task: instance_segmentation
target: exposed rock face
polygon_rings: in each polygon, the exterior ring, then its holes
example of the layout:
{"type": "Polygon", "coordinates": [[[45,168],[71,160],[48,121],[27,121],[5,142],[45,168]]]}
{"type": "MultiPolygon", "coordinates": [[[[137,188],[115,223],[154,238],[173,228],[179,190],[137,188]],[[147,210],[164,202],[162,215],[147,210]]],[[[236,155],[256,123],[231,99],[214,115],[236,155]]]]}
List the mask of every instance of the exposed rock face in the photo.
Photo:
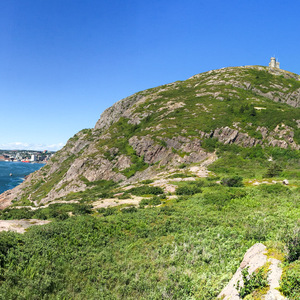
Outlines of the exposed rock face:
{"type": "Polygon", "coordinates": [[[0,197],[0,208],[8,207],[12,200],[29,200],[36,205],[53,201],[63,201],[65,197],[71,193],[77,193],[88,189],[87,181],[112,180],[123,185],[137,181],[152,178],[163,169],[177,168],[180,164],[201,163],[212,155],[205,150],[205,141],[214,138],[225,144],[235,144],[243,147],[266,146],[274,146],[285,148],[300,149],[298,130],[300,126],[299,108],[300,86],[299,76],[282,70],[272,70],[264,67],[248,66],[249,67],[225,68],[196,75],[185,81],[173,83],[140,92],[117,102],[112,106],[104,111],[93,129],[83,130],[70,139],[64,148],[55,155],[47,165],[30,176],[21,185],[10,191],[3,193],[0,197]],[[277,117],[273,122],[264,122],[263,118],[255,118],[255,113],[267,117],[269,112],[277,117]],[[137,162],[145,162],[141,168],[137,162]],[[135,170],[130,173],[131,177],[128,176],[128,170],[135,170]],[[252,116],[248,115],[252,108],[252,116]],[[240,112],[246,110],[246,114],[240,112]]]}
{"type": "Polygon", "coordinates": [[[281,275],[282,271],[279,266],[280,262],[277,259],[271,258],[269,260],[265,254],[266,248],[263,244],[257,243],[247,250],[247,251],[240,266],[226,287],[222,290],[218,296],[218,298],[225,300],[240,300],[239,294],[236,288],[238,280],[242,284],[242,269],[249,267],[248,271],[250,275],[256,270],[265,265],[268,261],[270,264],[268,275],[268,283],[270,288],[266,295],[265,295],[263,299],[270,300],[275,300],[273,299],[281,300],[285,300],[286,298],[280,294],[280,293],[277,289],[279,286],[279,282],[281,275]]]}
{"type": "Polygon", "coordinates": [[[238,130],[232,129],[228,127],[224,127],[226,128],[221,128],[214,131],[212,135],[212,137],[216,138],[221,142],[225,144],[232,144],[234,143],[244,147],[252,147],[257,145],[258,144],[262,144],[262,141],[251,137],[248,134],[239,132],[238,130]]]}
{"type": "Polygon", "coordinates": [[[127,112],[128,115],[128,112],[129,108],[135,104],[137,102],[142,99],[142,96],[138,95],[135,95],[128,97],[117,102],[112,106],[105,110],[102,114],[100,118],[97,122],[95,126],[95,129],[106,129],[112,124],[116,122],[121,116],[127,112]]]}

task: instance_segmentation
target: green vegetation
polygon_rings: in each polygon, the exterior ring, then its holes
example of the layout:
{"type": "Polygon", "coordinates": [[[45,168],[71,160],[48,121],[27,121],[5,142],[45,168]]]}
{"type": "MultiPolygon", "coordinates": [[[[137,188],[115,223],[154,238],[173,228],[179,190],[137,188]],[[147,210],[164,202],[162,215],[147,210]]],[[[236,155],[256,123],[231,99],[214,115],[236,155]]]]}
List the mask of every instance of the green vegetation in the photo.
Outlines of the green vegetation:
{"type": "Polygon", "coordinates": [[[40,208],[36,210],[32,210],[28,208],[8,208],[0,211],[0,219],[4,220],[23,219],[40,219],[47,220],[45,219],[56,220],[63,220],[68,218],[70,212],[74,215],[83,215],[90,214],[92,211],[90,205],[77,203],[71,203],[69,204],[52,204],[45,208],[40,208]]]}
{"type": "Polygon", "coordinates": [[[243,178],[240,176],[234,176],[230,177],[227,177],[222,179],[221,182],[222,185],[230,187],[242,187],[243,185],[243,178]]]}
{"type": "Polygon", "coordinates": [[[197,193],[201,193],[202,192],[201,188],[195,185],[187,185],[179,187],[176,190],[176,195],[193,195],[197,193]]]}
{"type": "Polygon", "coordinates": [[[85,177],[81,176],[80,179],[86,184],[88,188],[86,190],[79,192],[75,192],[71,193],[61,199],[68,201],[71,200],[79,200],[82,202],[88,202],[96,200],[100,198],[108,198],[113,197],[113,191],[112,193],[113,188],[117,187],[117,183],[111,180],[100,180],[91,182],[86,179],[85,177]]]}
{"type": "MultiPolygon", "coordinates": [[[[219,159],[207,167],[211,173],[210,178],[187,181],[175,181],[177,198],[167,197],[162,188],[148,185],[154,180],[142,180],[138,186],[125,191],[113,180],[100,180],[91,182],[83,176],[78,177],[82,186],[87,186],[84,191],[71,193],[59,199],[66,201],[75,200],[79,203],[54,204],[36,210],[11,208],[0,211],[0,218],[5,220],[29,218],[50,219],[51,223],[41,227],[33,226],[23,235],[9,232],[0,232],[0,299],[196,299],[205,300],[214,299],[234,274],[246,250],[258,241],[275,247],[274,251],[283,252],[284,271],[281,282],[281,292],[290,299],[299,299],[300,289],[300,240],[299,231],[300,209],[300,151],[268,146],[262,135],[272,131],[275,139],[284,140],[281,131],[287,131],[296,143],[300,143],[300,130],[297,124],[299,109],[267,98],[262,95],[269,92],[281,99],[282,85],[286,88],[286,93],[291,93],[300,87],[300,82],[294,79],[269,73],[266,68],[229,68],[221,72],[215,71],[195,76],[185,81],[159,87],[138,93],[144,99],[130,108],[140,122],[135,122],[123,116],[103,130],[83,130],[70,139],[64,149],[56,153],[50,164],[41,170],[42,177],[32,180],[32,185],[25,187],[21,198],[13,205],[30,205],[32,201],[40,202],[55,186],[57,192],[76,182],[65,180],[65,175],[74,161],[83,155],[84,167],[89,166],[96,171],[98,166],[93,164],[95,158],[108,163],[112,170],[129,178],[150,166],[140,152],[134,150],[131,138],[145,137],[154,143],[148,145],[159,151],[168,146],[171,155],[177,154],[182,157],[191,155],[180,148],[180,141],[188,139],[195,142],[209,152],[215,152],[219,159]],[[263,144],[250,148],[221,143],[215,138],[211,138],[214,130],[226,126],[236,129],[258,140],[263,144]],[[92,209],[92,201],[112,197],[118,193],[119,200],[136,196],[144,197],[137,208],[127,203],[114,207],[92,209]],[[132,163],[127,169],[118,169],[121,155],[132,163]],[[85,153],[84,146],[78,153],[75,146],[78,141],[93,151],[85,153]],[[282,179],[289,179],[289,186],[282,185],[282,179]],[[57,185],[64,179],[64,184],[57,185]]],[[[243,273],[244,287],[238,286],[241,297],[252,297],[256,293],[264,293],[266,288],[266,267],[251,275],[245,269],[243,273]]],[[[181,163],[176,173],[165,175],[170,179],[190,177],[188,163],[181,163]]],[[[159,161],[151,167],[164,168],[159,161]]]]}
{"type": "Polygon", "coordinates": [[[299,299],[300,291],[300,260],[298,260],[290,264],[285,267],[281,278],[281,284],[280,291],[287,297],[291,300],[295,300],[299,299]]]}
{"type": "Polygon", "coordinates": [[[248,295],[250,295],[253,291],[266,287],[268,283],[266,274],[264,274],[264,269],[262,268],[258,269],[257,272],[253,272],[252,274],[249,274],[249,270],[248,272],[249,267],[246,267],[246,268],[242,270],[242,274],[243,286],[240,285],[240,281],[237,282],[237,289],[239,293],[239,296],[243,299],[248,295]]]}
{"type": "Polygon", "coordinates": [[[284,149],[276,147],[272,148],[270,147],[262,148],[259,146],[251,148],[245,148],[235,145],[225,145],[218,143],[216,150],[219,159],[209,166],[209,170],[225,177],[232,176],[234,174],[246,178],[254,178],[259,179],[267,177],[269,170],[271,170],[273,176],[279,177],[280,176],[284,176],[288,178],[300,179],[300,151],[294,151],[290,149],[284,149]],[[274,166],[280,166],[280,169],[275,167],[275,174],[273,165],[274,166]],[[268,161],[271,156],[273,161],[268,161]]]}
{"type": "MultiPolygon", "coordinates": [[[[54,221],[48,225],[32,227],[23,235],[4,232],[0,234],[1,249],[1,275],[0,298],[7,299],[43,299],[71,298],[76,299],[160,299],[164,297],[176,299],[214,299],[236,270],[246,250],[263,236],[266,241],[284,241],[287,232],[294,232],[295,223],[300,219],[300,195],[296,188],[288,188],[289,194],[285,190],[279,190],[274,193],[262,193],[259,187],[251,187],[231,188],[219,185],[217,192],[215,187],[202,187],[203,193],[188,197],[183,201],[168,201],[164,206],[147,209],[134,209],[129,213],[124,213],[116,208],[107,209],[98,216],[74,216],[62,221],[54,221]],[[220,208],[215,210],[215,202],[219,196],[227,199],[220,208]],[[207,196],[214,194],[215,199],[207,196]]],[[[297,291],[297,280],[294,261],[289,267],[294,269],[286,272],[287,279],[282,288],[290,289],[290,296],[297,291]]]]}
{"type": "Polygon", "coordinates": [[[156,206],[161,204],[162,202],[160,201],[166,198],[166,196],[164,195],[160,196],[155,196],[149,199],[142,199],[140,203],[140,206],[141,208],[148,205],[151,206],[156,206]]]}
{"type": "Polygon", "coordinates": [[[156,187],[144,185],[145,186],[143,186],[132,188],[129,190],[127,192],[137,196],[152,195],[159,195],[164,193],[164,192],[161,187],[156,187]]]}
{"type": "Polygon", "coordinates": [[[265,176],[270,178],[278,176],[282,173],[283,170],[278,164],[274,163],[270,165],[265,176]]]}

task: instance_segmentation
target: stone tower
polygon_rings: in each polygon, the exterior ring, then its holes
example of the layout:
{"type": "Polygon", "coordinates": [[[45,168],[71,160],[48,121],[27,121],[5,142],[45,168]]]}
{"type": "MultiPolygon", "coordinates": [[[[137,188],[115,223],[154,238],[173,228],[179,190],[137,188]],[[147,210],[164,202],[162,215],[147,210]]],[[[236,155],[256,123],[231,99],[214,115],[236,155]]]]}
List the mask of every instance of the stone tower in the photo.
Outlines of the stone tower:
{"type": "Polygon", "coordinates": [[[277,62],[275,57],[271,57],[271,62],[270,60],[269,67],[272,68],[278,68],[279,69],[280,68],[280,64],[278,61],[277,62]]]}

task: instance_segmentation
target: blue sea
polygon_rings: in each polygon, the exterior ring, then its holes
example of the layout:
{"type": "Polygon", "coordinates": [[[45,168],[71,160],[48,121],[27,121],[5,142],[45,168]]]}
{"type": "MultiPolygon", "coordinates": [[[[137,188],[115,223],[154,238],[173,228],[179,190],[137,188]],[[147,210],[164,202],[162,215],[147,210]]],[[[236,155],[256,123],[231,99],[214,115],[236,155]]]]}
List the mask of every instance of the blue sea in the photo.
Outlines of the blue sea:
{"type": "Polygon", "coordinates": [[[0,193],[2,193],[7,190],[11,189],[20,184],[24,179],[24,177],[37,170],[41,168],[44,164],[36,163],[30,164],[32,163],[12,162],[0,161],[0,193]]]}

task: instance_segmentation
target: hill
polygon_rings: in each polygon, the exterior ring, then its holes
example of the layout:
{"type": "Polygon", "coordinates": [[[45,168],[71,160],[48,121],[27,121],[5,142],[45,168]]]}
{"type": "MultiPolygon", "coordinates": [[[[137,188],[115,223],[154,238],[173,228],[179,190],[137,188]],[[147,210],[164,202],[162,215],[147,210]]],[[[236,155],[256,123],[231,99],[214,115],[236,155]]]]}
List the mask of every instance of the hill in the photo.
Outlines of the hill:
{"type": "Polygon", "coordinates": [[[122,185],[153,178],[159,173],[185,165],[215,160],[213,153],[220,143],[256,149],[274,147],[286,149],[300,149],[300,85],[299,76],[282,70],[256,66],[243,67],[225,68],[196,75],[188,79],[161,86],[137,93],[118,102],[104,112],[94,128],[83,130],[70,139],[64,148],[55,155],[47,165],[28,179],[14,191],[2,196],[9,203],[13,200],[18,203],[37,204],[46,203],[56,200],[72,200],[82,198],[82,193],[91,187],[92,183],[101,180],[118,182],[122,185]]]}
{"type": "MultiPolygon", "coordinates": [[[[43,168],[29,176],[21,185],[1,195],[0,219],[50,219],[50,224],[32,227],[23,235],[10,232],[0,234],[0,262],[1,270],[0,299],[13,299],[214,299],[234,274],[247,248],[260,241],[267,245],[267,255],[282,260],[284,270],[280,287],[282,293],[290,299],[299,299],[300,291],[300,223],[300,85],[299,76],[286,71],[258,66],[247,66],[221,69],[196,75],[190,78],[137,93],[118,102],[104,112],[93,129],[84,129],[71,138],[63,149],[57,152],[43,168]]],[[[250,299],[262,299],[269,289],[259,282],[250,299]]],[[[265,265],[263,271],[265,276],[269,267],[265,265]]]]}

